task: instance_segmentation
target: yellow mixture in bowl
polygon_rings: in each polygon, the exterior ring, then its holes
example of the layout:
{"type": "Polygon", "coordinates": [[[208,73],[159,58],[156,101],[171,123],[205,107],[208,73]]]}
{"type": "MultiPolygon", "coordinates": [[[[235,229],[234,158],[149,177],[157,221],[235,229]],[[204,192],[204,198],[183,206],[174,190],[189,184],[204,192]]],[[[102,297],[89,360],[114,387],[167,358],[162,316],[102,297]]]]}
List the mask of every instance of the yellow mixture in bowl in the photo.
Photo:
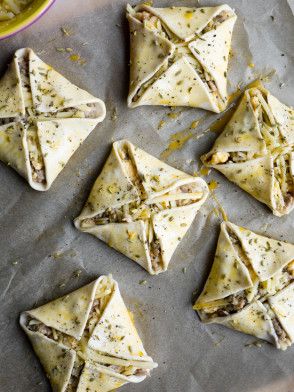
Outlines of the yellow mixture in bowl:
{"type": "Polygon", "coordinates": [[[29,4],[33,2],[33,0],[0,0],[0,22],[10,20],[23,11],[29,4]]]}

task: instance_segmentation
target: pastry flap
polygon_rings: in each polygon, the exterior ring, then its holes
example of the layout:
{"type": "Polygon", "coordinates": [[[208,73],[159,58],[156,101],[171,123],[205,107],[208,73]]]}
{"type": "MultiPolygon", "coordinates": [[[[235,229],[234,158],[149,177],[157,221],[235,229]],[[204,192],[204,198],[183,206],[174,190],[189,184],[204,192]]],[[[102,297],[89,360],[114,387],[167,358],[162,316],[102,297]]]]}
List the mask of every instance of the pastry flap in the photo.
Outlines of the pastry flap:
{"type": "MultiPolygon", "coordinates": [[[[128,142],[127,142],[129,146],[137,172],[142,180],[142,184],[149,200],[164,194],[183,185],[197,182],[196,178],[189,175],[168,165],[162,161],[144,151],[128,142]]],[[[205,192],[206,184],[203,187],[203,182],[198,181],[199,185],[199,191],[205,192]]]]}
{"type": "Polygon", "coordinates": [[[238,107],[233,116],[221,134],[216,140],[210,153],[209,153],[202,158],[205,163],[209,165],[212,154],[216,152],[243,152],[262,153],[266,153],[266,145],[261,135],[257,119],[250,102],[250,98],[249,94],[245,93],[238,107]]]}
{"type": "Polygon", "coordinates": [[[79,105],[101,102],[99,99],[93,96],[86,91],[76,86],[70,82],[64,77],[44,62],[30,49],[29,56],[30,81],[33,101],[35,109],[40,112],[46,113],[60,111],[67,108],[81,106],[79,105]]]}
{"type": "Polygon", "coordinates": [[[30,340],[34,350],[40,361],[50,381],[53,391],[59,392],[60,391],[64,391],[70,379],[76,355],[75,351],[71,350],[39,333],[30,331],[25,325],[26,314],[22,314],[20,320],[21,325],[30,340]]]}
{"type": "Polygon", "coordinates": [[[4,76],[0,81],[0,118],[9,118],[21,116],[25,114],[25,109],[22,95],[20,79],[19,71],[17,65],[15,57],[13,61],[9,66],[4,76]]]}
{"type": "Polygon", "coordinates": [[[233,28],[237,18],[235,15],[220,24],[215,28],[202,35],[202,39],[198,39],[190,43],[189,47],[194,56],[198,59],[202,66],[208,71],[215,81],[219,94],[226,104],[227,96],[227,73],[233,28]]]}
{"type": "Polygon", "coordinates": [[[198,107],[219,113],[219,109],[208,89],[192,66],[185,57],[182,57],[176,61],[148,87],[139,100],[140,104],[149,105],[182,106],[187,106],[198,107]]]}
{"type": "Polygon", "coordinates": [[[106,368],[102,366],[86,363],[81,374],[76,392],[85,392],[83,391],[92,392],[107,392],[112,391],[122,386],[128,382],[128,381],[122,378],[117,377],[114,371],[112,372],[106,368]]]}
{"type": "Polygon", "coordinates": [[[275,295],[269,298],[269,302],[271,307],[278,319],[284,329],[287,333],[292,342],[294,341],[294,309],[293,305],[294,301],[294,283],[292,283],[275,295]]]}
{"type": "Polygon", "coordinates": [[[148,357],[144,349],[143,345],[122,298],[117,283],[116,285],[113,294],[93,332],[88,344],[89,348],[115,357],[144,361],[152,361],[151,357],[148,357]]]}
{"type": "Polygon", "coordinates": [[[231,181],[263,203],[267,204],[270,208],[274,209],[275,203],[273,196],[273,160],[268,154],[267,156],[238,163],[211,165],[210,166],[216,169],[226,176],[231,181]]]}
{"type": "Polygon", "coordinates": [[[44,160],[46,177],[46,189],[48,189],[74,153],[97,125],[97,119],[83,119],[69,118],[67,119],[59,119],[47,121],[39,121],[36,123],[40,146],[44,160]]]}
{"type": "Polygon", "coordinates": [[[82,337],[94,299],[97,286],[101,277],[99,279],[71,293],[42,306],[27,312],[30,316],[35,318],[46,325],[66,334],[72,336],[78,340],[82,337]]]}
{"type": "Polygon", "coordinates": [[[273,327],[272,321],[268,315],[265,306],[261,302],[257,300],[247,306],[241,311],[231,316],[216,319],[214,322],[224,325],[230,328],[256,337],[267,341],[273,344],[278,344],[278,339],[273,327]]]}
{"type": "Polygon", "coordinates": [[[247,229],[228,223],[240,240],[243,248],[257,276],[259,277],[260,281],[264,281],[270,278],[275,274],[280,271],[289,263],[294,260],[294,245],[282,241],[274,240],[274,239],[259,235],[247,229]]]}
{"type": "Polygon", "coordinates": [[[151,271],[151,263],[147,245],[146,230],[143,220],[126,223],[112,223],[101,225],[97,225],[83,230],[95,236],[106,243],[109,246],[115,249],[131,259],[135,261],[149,272],[151,271]]]}
{"type": "Polygon", "coordinates": [[[26,178],[27,178],[27,158],[28,160],[25,138],[25,131],[21,122],[13,122],[8,124],[0,126],[0,160],[4,162],[15,169],[19,174],[26,178]]]}
{"type": "Polygon", "coordinates": [[[179,7],[159,8],[155,8],[145,5],[139,7],[150,12],[155,15],[159,17],[162,22],[167,26],[169,30],[173,33],[179,38],[185,41],[188,41],[195,37],[195,33],[200,33],[208,24],[212,19],[223,11],[227,11],[234,12],[228,5],[224,5],[216,7],[207,7],[197,8],[179,7]]]}
{"type": "Polygon", "coordinates": [[[80,229],[80,222],[84,219],[93,217],[109,208],[115,209],[129,203],[137,201],[141,198],[137,188],[132,182],[132,178],[129,177],[120,154],[117,144],[115,143],[109,156],[105,164],[92,189],[86,205],[81,214],[76,220],[76,226],[80,229]]]}
{"type": "Polygon", "coordinates": [[[280,127],[281,133],[284,138],[283,142],[290,144],[294,144],[294,112],[293,108],[291,108],[282,103],[276,98],[267,92],[267,100],[268,104],[277,123],[280,127]]]}
{"type": "Polygon", "coordinates": [[[152,223],[155,234],[159,241],[162,255],[163,265],[163,270],[166,270],[173,254],[179,244],[189,229],[197,213],[204,202],[205,202],[208,192],[205,196],[197,202],[186,206],[169,209],[160,212],[152,216],[152,223]]]}
{"type": "Polygon", "coordinates": [[[227,223],[222,223],[215,256],[211,271],[209,275],[203,291],[195,304],[196,309],[200,309],[204,306],[205,308],[205,303],[225,298],[240,291],[253,286],[250,274],[247,268],[239,257],[232,243],[227,230],[227,223]]]}
{"type": "Polygon", "coordinates": [[[129,107],[135,107],[137,103],[132,101],[141,86],[156,74],[163,65],[167,65],[168,58],[171,57],[174,51],[174,45],[167,39],[161,36],[154,31],[150,30],[141,22],[128,13],[127,15],[130,27],[131,64],[130,71],[130,86],[129,107]]]}

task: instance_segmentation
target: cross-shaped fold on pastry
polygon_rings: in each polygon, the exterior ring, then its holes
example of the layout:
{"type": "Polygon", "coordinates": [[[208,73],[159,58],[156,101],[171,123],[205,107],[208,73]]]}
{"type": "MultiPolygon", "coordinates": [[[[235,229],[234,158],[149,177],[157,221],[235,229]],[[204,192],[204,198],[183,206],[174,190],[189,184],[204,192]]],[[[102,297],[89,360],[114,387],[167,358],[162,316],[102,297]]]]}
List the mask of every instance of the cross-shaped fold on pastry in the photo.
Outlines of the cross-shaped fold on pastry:
{"type": "Polygon", "coordinates": [[[110,246],[137,262],[151,274],[157,274],[166,270],[174,252],[191,225],[198,211],[207,198],[208,192],[207,184],[202,179],[193,177],[166,164],[125,140],[114,143],[111,153],[101,173],[95,183],[85,206],[79,217],[75,221],[76,227],[80,230],[91,234],[106,242],[110,246]]]}
{"type": "Polygon", "coordinates": [[[105,114],[105,105],[101,100],[74,85],[48,65],[43,62],[31,49],[19,49],[15,54],[14,59],[8,70],[0,82],[0,159],[15,169],[20,174],[27,179],[32,188],[39,191],[44,191],[48,190],[69,159],[99,122],[103,121],[105,114]]]}
{"type": "Polygon", "coordinates": [[[267,205],[275,215],[280,216],[287,214],[294,208],[294,113],[293,109],[283,104],[265,89],[261,87],[248,89],[245,93],[236,111],[222,133],[217,139],[211,151],[202,157],[204,164],[218,170],[230,180],[235,183],[258,200],[267,205]]]}
{"type": "Polygon", "coordinates": [[[38,308],[22,313],[20,323],[32,343],[35,352],[39,358],[50,381],[53,391],[60,392],[106,392],[116,389],[129,382],[136,383],[143,381],[153,368],[158,366],[146,353],[143,345],[121,296],[117,283],[109,276],[101,276],[100,278],[78,290],[38,308]]]}
{"type": "Polygon", "coordinates": [[[136,107],[142,105],[186,106],[197,107],[219,113],[224,110],[227,105],[227,76],[229,56],[233,29],[237,17],[233,10],[227,5],[214,7],[192,8],[182,7],[156,8],[143,4],[133,8],[128,5],[127,10],[127,16],[130,26],[130,44],[131,48],[130,75],[130,88],[128,102],[129,107],[136,107]]]}
{"type": "Polygon", "coordinates": [[[294,245],[286,242],[259,235],[251,231],[228,222],[224,222],[221,226],[214,262],[203,291],[195,303],[194,308],[198,313],[202,321],[209,323],[218,323],[265,340],[273,344],[278,348],[285,349],[293,343],[294,335],[294,245]]]}

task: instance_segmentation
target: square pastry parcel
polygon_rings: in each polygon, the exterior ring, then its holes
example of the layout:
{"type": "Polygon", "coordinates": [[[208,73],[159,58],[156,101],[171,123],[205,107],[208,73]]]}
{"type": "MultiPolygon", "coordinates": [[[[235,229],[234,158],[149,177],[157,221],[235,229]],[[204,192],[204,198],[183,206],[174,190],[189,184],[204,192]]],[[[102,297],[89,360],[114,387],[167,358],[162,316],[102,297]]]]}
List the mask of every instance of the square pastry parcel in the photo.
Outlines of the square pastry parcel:
{"type": "Polygon", "coordinates": [[[204,288],[194,306],[203,322],[208,323],[217,323],[244,333],[255,336],[268,342],[283,350],[292,345],[294,341],[294,245],[258,234],[248,229],[236,225],[230,222],[222,222],[214,261],[204,288]]]}
{"type": "Polygon", "coordinates": [[[166,270],[174,252],[191,225],[198,211],[207,198],[209,191],[206,182],[200,178],[189,175],[168,165],[125,140],[114,142],[111,153],[101,173],[96,180],[87,202],[79,217],[75,221],[76,227],[80,230],[94,235],[139,264],[151,274],[157,274],[166,270]]]}
{"type": "Polygon", "coordinates": [[[130,315],[125,305],[117,283],[111,276],[102,276],[93,282],[71,293],[37,308],[22,313],[20,319],[21,326],[27,335],[49,379],[54,392],[108,392],[116,389],[127,383],[138,383],[144,380],[157,365],[147,354],[130,315]]]}
{"type": "Polygon", "coordinates": [[[44,63],[29,47],[16,51],[14,58],[0,82],[0,160],[13,168],[28,181],[31,187],[38,191],[47,191],[75,152],[94,129],[105,117],[106,111],[104,102],[73,84],[49,65],[44,63]]]}
{"type": "Polygon", "coordinates": [[[131,108],[144,105],[187,106],[200,108],[219,113],[227,107],[227,73],[233,28],[237,18],[233,10],[227,4],[215,7],[190,8],[184,7],[154,8],[146,4],[142,4],[135,7],[127,6],[127,16],[130,27],[130,86],[128,104],[131,108]]]}

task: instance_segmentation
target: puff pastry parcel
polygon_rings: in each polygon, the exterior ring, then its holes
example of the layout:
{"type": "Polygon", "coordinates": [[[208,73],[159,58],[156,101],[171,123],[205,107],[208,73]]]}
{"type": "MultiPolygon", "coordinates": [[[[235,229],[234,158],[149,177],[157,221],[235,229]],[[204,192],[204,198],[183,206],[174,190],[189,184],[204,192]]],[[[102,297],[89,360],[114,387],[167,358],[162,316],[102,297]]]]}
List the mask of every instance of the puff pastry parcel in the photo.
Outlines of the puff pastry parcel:
{"type": "Polygon", "coordinates": [[[201,108],[218,113],[224,110],[227,105],[227,74],[233,27],[237,18],[233,10],[227,4],[215,7],[189,8],[185,7],[154,8],[144,3],[135,7],[127,6],[127,16],[130,27],[130,87],[128,101],[128,105],[132,108],[142,105],[188,106],[201,108]]]}
{"type": "Polygon", "coordinates": [[[204,180],[191,176],[171,167],[125,140],[114,142],[111,153],[101,173],[96,181],[85,206],[79,217],[75,221],[76,227],[80,230],[91,234],[106,242],[110,246],[137,262],[151,274],[157,274],[166,270],[176,248],[188,230],[201,206],[205,201],[209,193],[207,185],[204,180]]]}
{"type": "Polygon", "coordinates": [[[99,122],[103,121],[105,114],[105,105],[101,100],[72,84],[50,66],[46,64],[29,48],[18,50],[15,54],[14,59],[0,83],[0,160],[14,168],[20,174],[27,179],[32,188],[39,191],[44,191],[48,190],[69,159],[99,122]]]}
{"type": "Polygon", "coordinates": [[[138,383],[144,380],[151,370],[158,366],[145,352],[143,345],[121,296],[117,282],[110,276],[101,276],[99,279],[63,297],[35,309],[21,313],[20,323],[31,342],[35,352],[39,358],[52,386],[53,392],[107,392],[118,388],[127,383],[138,383]]]}
{"type": "Polygon", "coordinates": [[[218,170],[230,180],[235,183],[254,197],[269,207],[275,215],[280,216],[287,214],[294,208],[294,110],[283,104],[262,87],[247,89],[236,111],[222,133],[217,139],[211,151],[202,157],[204,164],[218,170]]]}
{"type": "Polygon", "coordinates": [[[294,337],[294,245],[259,235],[247,229],[235,225],[229,222],[222,223],[213,265],[203,291],[197,300],[194,306],[202,320],[207,323],[218,323],[241,332],[252,335],[270,342],[280,349],[285,349],[293,343],[294,337]]]}

